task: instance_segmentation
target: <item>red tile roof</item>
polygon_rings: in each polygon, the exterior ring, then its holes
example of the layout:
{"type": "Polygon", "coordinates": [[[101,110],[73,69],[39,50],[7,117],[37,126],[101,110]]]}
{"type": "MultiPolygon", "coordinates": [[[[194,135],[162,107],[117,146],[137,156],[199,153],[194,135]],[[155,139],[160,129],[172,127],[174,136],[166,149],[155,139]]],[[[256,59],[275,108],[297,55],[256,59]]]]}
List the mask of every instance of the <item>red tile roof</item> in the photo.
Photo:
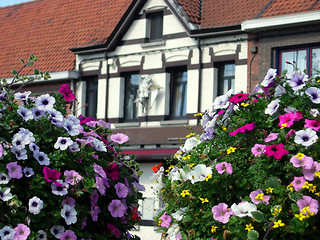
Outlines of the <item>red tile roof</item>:
{"type": "Polygon", "coordinates": [[[209,0],[203,0],[202,11],[201,28],[209,28],[241,24],[242,21],[250,19],[255,17],[259,12],[270,0],[223,0],[219,1],[209,0]]]}
{"type": "Polygon", "coordinates": [[[300,13],[312,11],[316,10],[320,10],[320,4],[319,0],[289,0],[291,1],[285,0],[274,0],[270,6],[262,13],[261,17],[269,17],[282,15],[300,13]]]}
{"type": "MultiPolygon", "coordinates": [[[[69,49],[75,47],[98,44],[105,42],[133,0],[36,0],[31,2],[0,8],[0,57],[1,61],[0,68],[0,76],[5,77],[12,76],[10,73],[13,68],[20,68],[19,59],[26,59],[31,53],[39,58],[35,65],[40,71],[48,71],[52,72],[70,70],[74,68],[75,55],[69,49]]],[[[31,74],[31,67],[29,71],[22,73],[26,74],[31,74]]]]}
{"type": "Polygon", "coordinates": [[[191,22],[196,23],[200,23],[200,19],[201,5],[200,0],[178,0],[181,5],[185,11],[186,15],[190,18],[191,22]]]}

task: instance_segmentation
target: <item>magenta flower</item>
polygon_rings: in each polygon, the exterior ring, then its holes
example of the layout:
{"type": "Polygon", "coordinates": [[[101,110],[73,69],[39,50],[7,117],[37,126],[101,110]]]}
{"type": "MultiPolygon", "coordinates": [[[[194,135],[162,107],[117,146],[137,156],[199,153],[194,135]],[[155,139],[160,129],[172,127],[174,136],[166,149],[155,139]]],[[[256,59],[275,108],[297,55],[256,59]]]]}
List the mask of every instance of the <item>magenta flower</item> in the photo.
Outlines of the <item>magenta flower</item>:
{"type": "Polygon", "coordinates": [[[239,128],[234,131],[229,133],[230,136],[234,136],[238,134],[239,132],[242,133],[248,133],[248,132],[253,130],[256,127],[254,121],[253,123],[247,124],[239,128]]]}
{"type": "Polygon", "coordinates": [[[118,163],[113,162],[113,163],[108,165],[104,170],[106,173],[109,179],[114,180],[119,179],[120,175],[120,169],[118,165],[116,164],[118,163]]]}
{"type": "Polygon", "coordinates": [[[167,228],[169,227],[172,220],[172,219],[168,214],[167,216],[167,212],[166,212],[158,219],[162,221],[161,222],[160,226],[163,227],[167,228]]]}
{"type": "Polygon", "coordinates": [[[309,207],[308,211],[309,210],[312,213],[317,214],[318,212],[319,205],[318,201],[314,199],[309,196],[303,196],[301,200],[300,198],[297,202],[297,204],[299,208],[300,212],[303,212],[305,216],[306,215],[309,213],[306,211],[301,211],[307,207],[309,207]]]}
{"type": "Polygon", "coordinates": [[[72,230],[66,230],[66,231],[60,234],[59,237],[60,240],[77,240],[77,236],[75,234],[72,230]]]}
{"type": "Polygon", "coordinates": [[[304,155],[303,157],[299,157],[296,155],[297,156],[293,156],[290,160],[290,161],[293,165],[293,166],[297,168],[302,167],[304,169],[311,169],[313,165],[313,161],[312,157],[309,157],[304,155]]]}
{"type": "Polygon", "coordinates": [[[111,140],[111,141],[115,142],[119,144],[122,144],[128,141],[129,139],[130,138],[126,135],[122,133],[118,133],[116,134],[112,134],[110,138],[111,140]]]}
{"type": "Polygon", "coordinates": [[[107,227],[112,233],[114,235],[118,238],[122,237],[121,236],[121,233],[118,228],[114,227],[116,226],[112,224],[107,224],[107,227]]]}
{"type": "Polygon", "coordinates": [[[278,133],[270,133],[264,140],[264,142],[270,142],[278,138],[278,133]]]}
{"type": "Polygon", "coordinates": [[[225,172],[228,174],[232,174],[233,170],[232,164],[231,163],[224,162],[216,164],[216,166],[215,167],[219,174],[223,174],[225,172]]]}
{"type": "Polygon", "coordinates": [[[273,156],[275,159],[280,160],[283,156],[288,154],[290,152],[285,149],[283,144],[280,144],[276,145],[271,145],[266,147],[265,150],[265,154],[268,156],[273,156]]]}
{"type": "Polygon", "coordinates": [[[313,130],[318,131],[320,128],[320,121],[312,120],[305,119],[305,123],[304,128],[309,128],[313,130]]]}
{"type": "Polygon", "coordinates": [[[18,224],[16,228],[14,228],[15,232],[14,239],[17,240],[26,240],[30,233],[30,229],[25,225],[23,224],[18,224]]]}
{"type": "Polygon", "coordinates": [[[286,135],[285,139],[287,140],[291,137],[295,136],[296,131],[293,129],[291,129],[286,135]]]}
{"type": "Polygon", "coordinates": [[[265,153],[265,151],[266,145],[259,144],[255,144],[254,147],[251,148],[251,150],[252,154],[256,157],[260,157],[261,155],[261,154],[265,153]]]}
{"type": "Polygon", "coordinates": [[[263,191],[260,189],[255,190],[257,191],[252,191],[249,196],[250,196],[251,200],[254,204],[258,204],[263,203],[266,205],[270,204],[269,203],[270,197],[269,195],[264,195],[263,191]]]}
{"type": "Polygon", "coordinates": [[[212,211],[213,217],[215,220],[220,222],[224,224],[228,223],[228,221],[231,215],[233,215],[233,214],[232,210],[228,208],[228,205],[224,203],[220,203],[212,208],[212,211]]]}
{"type": "Polygon", "coordinates": [[[284,123],[286,128],[290,128],[293,124],[295,122],[300,121],[298,120],[303,119],[303,117],[300,112],[294,113],[291,112],[287,113],[283,115],[279,116],[279,119],[280,121],[278,125],[280,127],[285,126],[283,125],[284,123]]]}
{"type": "Polygon", "coordinates": [[[250,99],[248,98],[249,94],[239,93],[235,95],[229,99],[229,101],[236,104],[243,101],[247,99],[250,99]]]}
{"type": "Polygon", "coordinates": [[[55,169],[50,169],[49,167],[45,166],[43,170],[44,176],[47,182],[53,182],[58,186],[62,185],[56,181],[60,178],[61,173],[59,172],[55,169]]]}
{"type": "Polygon", "coordinates": [[[73,170],[67,170],[64,172],[64,176],[66,176],[65,181],[66,182],[70,184],[70,185],[74,185],[76,184],[84,178],[77,172],[73,170]]]}
{"type": "Polygon", "coordinates": [[[22,168],[21,166],[16,163],[18,162],[11,162],[7,164],[6,168],[8,169],[8,173],[11,178],[15,178],[18,179],[22,178],[23,174],[22,173],[22,168]]]}
{"type": "Polygon", "coordinates": [[[119,182],[113,187],[116,189],[116,192],[119,198],[126,198],[128,194],[128,192],[129,192],[127,187],[125,187],[127,186],[119,182]]]}
{"type": "Polygon", "coordinates": [[[306,181],[306,179],[302,176],[300,177],[294,177],[294,179],[291,183],[292,186],[294,187],[295,191],[298,191],[302,189],[302,187],[306,181]]]}
{"type": "Polygon", "coordinates": [[[114,217],[122,217],[124,216],[126,212],[126,208],[124,204],[119,200],[118,199],[114,199],[114,201],[113,199],[109,205],[108,204],[108,209],[110,212],[113,218],[114,217]]]}
{"type": "Polygon", "coordinates": [[[76,99],[74,93],[73,95],[73,91],[70,89],[68,84],[62,84],[59,90],[58,89],[59,93],[61,93],[66,101],[69,102],[75,99],[76,99]]]}

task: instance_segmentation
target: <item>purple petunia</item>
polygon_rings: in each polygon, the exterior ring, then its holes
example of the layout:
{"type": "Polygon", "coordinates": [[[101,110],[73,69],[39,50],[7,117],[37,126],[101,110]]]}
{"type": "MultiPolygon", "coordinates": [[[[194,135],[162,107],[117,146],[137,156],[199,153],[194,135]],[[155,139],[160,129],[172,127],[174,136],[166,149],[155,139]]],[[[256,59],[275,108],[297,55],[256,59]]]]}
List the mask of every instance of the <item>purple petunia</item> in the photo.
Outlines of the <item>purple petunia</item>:
{"type": "Polygon", "coordinates": [[[299,208],[300,212],[302,212],[306,215],[309,213],[306,211],[303,212],[304,209],[308,208],[308,209],[311,213],[316,214],[318,213],[319,204],[317,200],[312,198],[309,196],[303,196],[301,200],[300,198],[297,202],[297,204],[299,208]]]}
{"type": "Polygon", "coordinates": [[[306,179],[302,176],[300,177],[294,177],[294,179],[291,183],[292,186],[294,187],[295,191],[298,191],[302,189],[302,187],[306,181],[306,179]]]}
{"type": "Polygon", "coordinates": [[[77,240],[77,236],[75,234],[72,230],[66,230],[66,231],[60,234],[59,237],[60,240],[77,240]]]}
{"type": "Polygon", "coordinates": [[[228,174],[232,174],[233,170],[232,164],[231,163],[223,162],[221,163],[216,164],[215,169],[216,167],[216,169],[219,174],[223,174],[225,172],[228,174]]]}
{"type": "Polygon", "coordinates": [[[122,133],[118,133],[116,134],[112,134],[110,138],[111,140],[111,141],[115,142],[119,144],[122,144],[128,141],[129,139],[130,138],[126,135],[122,133]]]}
{"type": "Polygon", "coordinates": [[[18,179],[22,178],[23,174],[22,176],[22,170],[21,166],[16,163],[18,162],[11,162],[7,164],[6,168],[8,169],[8,173],[11,178],[15,178],[18,179]]]}
{"type": "Polygon", "coordinates": [[[113,187],[116,189],[116,192],[119,198],[126,198],[128,194],[128,188],[123,184],[119,182],[113,187]]]}
{"type": "Polygon", "coordinates": [[[252,154],[256,157],[260,157],[261,155],[261,154],[265,153],[265,151],[266,145],[259,144],[255,144],[251,149],[252,154]]]}
{"type": "Polygon", "coordinates": [[[64,173],[65,177],[66,175],[65,182],[66,182],[71,185],[75,185],[76,184],[84,178],[77,172],[73,170],[66,170],[64,173]]]}
{"type": "Polygon", "coordinates": [[[294,73],[292,74],[287,74],[288,78],[290,78],[289,83],[289,84],[292,88],[295,91],[299,91],[297,90],[304,88],[302,87],[306,86],[306,82],[308,81],[308,75],[307,75],[304,73],[301,74],[301,75],[298,73],[294,73]]]}
{"type": "Polygon", "coordinates": [[[310,96],[312,102],[316,104],[320,104],[320,89],[315,87],[310,87],[304,92],[309,96],[310,96]]]}
{"type": "Polygon", "coordinates": [[[113,218],[114,217],[122,217],[124,216],[126,212],[126,208],[124,204],[119,200],[118,199],[114,199],[114,201],[113,199],[109,205],[108,204],[108,209],[110,212],[113,218]]]}

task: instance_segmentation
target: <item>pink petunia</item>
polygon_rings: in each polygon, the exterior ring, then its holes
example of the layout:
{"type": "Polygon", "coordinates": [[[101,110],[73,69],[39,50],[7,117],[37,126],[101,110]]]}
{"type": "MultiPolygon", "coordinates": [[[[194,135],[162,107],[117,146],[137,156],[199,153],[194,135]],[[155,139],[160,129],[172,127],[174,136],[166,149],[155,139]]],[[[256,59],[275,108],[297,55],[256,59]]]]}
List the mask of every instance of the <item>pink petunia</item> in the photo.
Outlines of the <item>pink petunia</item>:
{"type": "Polygon", "coordinates": [[[266,145],[259,144],[255,144],[254,147],[251,148],[251,150],[252,154],[256,157],[260,157],[261,155],[261,154],[265,153],[265,151],[266,145]]]}
{"type": "Polygon", "coordinates": [[[129,139],[130,138],[126,135],[122,133],[118,133],[116,134],[112,134],[110,138],[113,142],[115,142],[119,144],[122,144],[128,141],[129,139]]]}
{"type": "Polygon", "coordinates": [[[16,228],[14,228],[15,232],[14,239],[17,240],[26,240],[30,234],[31,231],[30,231],[29,227],[23,224],[18,224],[16,228]]]}
{"type": "Polygon", "coordinates": [[[166,212],[158,219],[162,221],[161,222],[160,226],[163,227],[167,228],[169,227],[172,220],[172,219],[168,214],[167,216],[167,212],[166,212]]]}
{"type": "Polygon", "coordinates": [[[236,104],[245,100],[250,99],[248,98],[249,94],[239,93],[235,95],[229,99],[229,101],[236,104]]]}
{"type": "Polygon", "coordinates": [[[270,133],[264,140],[264,142],[270,142],[277,139],[279,134],[277,133],[270,133]]]}
{"type": "Polygon", "coordinates": [[[62,84],[59,90],[58,89],[59,93],[61,93],[64,97],[64,99],[68,102],[72,101],[72,100],[76,99],[74,93],[73,95],[73,91],[70,89],[68,84],[62,84]]]}
{"type": "Polygon", "coordinates": [[[229,132],[230,137],[231,136],[234,136],[238,134],[239,132],[242,133],[248,133],[248,132],[253,130],[256,127],[254,121],[253,123],[247,124],[239,128],[232,132],[229,132]]]}
{"type": "Polygon", "coordinates": [[[305,123],[304,128],[309,128],[313,130],[318,131],[320,128],[320,121],[312,120],[305,119],[305,123]]]}
{"type": "Polygon", "coordinates": [[[302,189],[302,187],[306,181],[306,179],[302,176],[300,177],[294,177],[294,179],[291,183],[292,186],[294,187],[295,191],[298,191],[302,189]]]}
{"type": "Polygon", "coordinates": [[[224,224],[228,223],[230,216],[234,214],[233,213],[231,209],[227,207],[229,206],[228,205],[224,203],[220,203],[212,208],[212,211],[213,217],[215,220],[220,222],[224,224]]]}
{"type": "Polygon", "coordinates": [[[290,152],[285,149],[283,144],[280,144],[276,145],[271,145],[266,147],[265,150],[265,154],[268,156],[273,156],[275,159],[280,160],[283,156],[288,154],[290,152]]]}
{"type": "Polygon", "coordinates": [[[304,156],[303,157],[293,156],[290,160],[290,161],[293,165],[293,166],[297,168],[302,167],[304,169],[311,169],[311,168],[313,165],[313,161],[312,157],[304,156]]]}
{"type": "Polygon", "coordinates": [[[285,127],[288,128],[292,126],[294,122],[296,122],[303,118],[302,114],[300,112],[294,113],[290,112],[288,113],[287,113],[283,115],[279,116],[279,118],[280,122],[279,122],[278,126],[281,127],[285,124],[285,127]]]}
{"type": "Polygon", "coordinates": [[[257,191],[252,191],[249,196],[251,199],[251,200],[254,204],[258,204],[263,203],[266,205],[270,204],[269,203],[270,197],[269,195],[264,195],[263,191],[260,189],[255,190],[257,191]]]}
{"type": "Polygon", "coordinates": [[[297,202],[297,204],[299,208],[300,212],[303,212],[305,216],[306,215],[309,213],[306,211],[302,211],[307,208],[312,213],[317,214],[318,212],[319,204],[317,200],[312,198],[309,196],[303,196],[301,200],[300,198],[297,202]]]}
{"type": "Polygon", "coordinates": [[[223,174],[225,172],[228,174],[232,174],[233,170],[232,164],[231,163],[224,162],[216,164],[216,166],[215,167],[219,174],[223,174]]]}

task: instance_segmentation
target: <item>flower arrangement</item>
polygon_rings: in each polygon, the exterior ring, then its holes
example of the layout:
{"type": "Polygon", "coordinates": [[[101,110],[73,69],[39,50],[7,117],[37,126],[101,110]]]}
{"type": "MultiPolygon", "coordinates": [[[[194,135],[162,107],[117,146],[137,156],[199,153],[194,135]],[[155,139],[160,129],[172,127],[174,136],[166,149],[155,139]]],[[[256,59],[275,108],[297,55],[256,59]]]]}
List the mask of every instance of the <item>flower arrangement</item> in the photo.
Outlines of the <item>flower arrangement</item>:
{"type": "MultiPolygon", "coordinates": [[[[27,77],[18,75],[20,71],[14,71],[15,79],[9,84],[2,79],[0,99],[0,185],[0,240],[16,239],[20,240],[31,239],[41,240],[50,239],[140,239],[128,233],[140,219],[138,209],[138,202],[142,197],[143,186],[139,184],[139,166],[132,157],[124,156],[121,152],[121,147],[129,138],[123,134],[112,134],[108,123],[81,116],[79,118],[72,114],[67,114],[67,104],[71,110],[77,101],[73,93],[66,84],[62,85],[58,93],[31,96],[31,92],[16,92],[12,90],[13,83],[29,83],[27,77]]],[[[48,74],[35,71],[40,78],[49,78],[48,74]]],[[[24,67],[30,64],[35,59],[30,59],[24,67]]]]}
{"type": "Polygon", "coordinates": [[[298,70],[293,73],[284,72],[279,76],[276,69],[270,69],[264,79],[251,94],[229,92],[216,98],[213,104],[213,111],[207,111],[202,115],[203,133],[197,135],[193,132],[187,136],[187,140],[178,152],[168,160],[166,165],[154,168],[154,176],[158,184],[155,189],[160,198],[165,202],[165,208],[159,211],[155,219],[163,233],[164,239],[194,239],[198,240],[219,239],[318,239],[320,183],[320,164],[318,160],[320,153],[318,134],[320,127],[320,77],[310,77],[298,70]]]}

